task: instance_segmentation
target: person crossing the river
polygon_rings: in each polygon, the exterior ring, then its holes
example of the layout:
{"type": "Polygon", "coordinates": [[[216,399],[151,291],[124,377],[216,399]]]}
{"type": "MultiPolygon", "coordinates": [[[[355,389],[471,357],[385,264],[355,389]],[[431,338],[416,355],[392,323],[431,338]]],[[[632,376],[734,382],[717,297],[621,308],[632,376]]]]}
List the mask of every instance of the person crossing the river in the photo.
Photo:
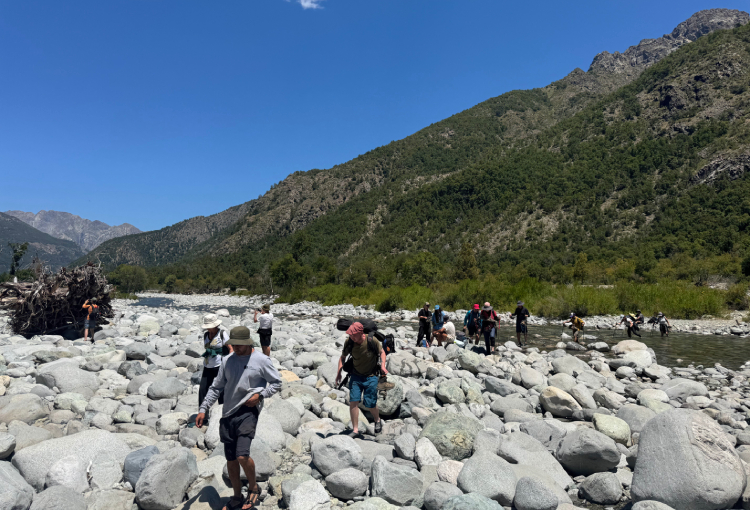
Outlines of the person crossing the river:
{"type": "Polygon", "coordinates": [[[496,342],[497,326],[499,319],[497,314],[493,309],[489,302],[485,302],[481,314],[481,323],[482,331],[485,341],[485,354],[488,356],[494,353],[495,346],[496,342]]]}
{"type": "Polygon", "coordinates": [[[619,325],[624,323],[626,325],[628,338],[632,338],[632,333],[641,338],[641,335],[637,331],[635,323],[636,317],[633,313],[626,315],[622,315],[619,323],[617,324],[619,325]]]}
{"type": "Polygon", "coordinates": [[[579,337],[584,341],[583,335],[583,331],[585,323],[581,318],[577,317],[575,313],[571,311],[569,318],[569,320],[564,322],[563,326],[567,325],[574,333],[573,338],[575,342],[579,343],[579,337]]]}
{"type": "Polygon", "coordinates": [[[671,326],[668,320],[665,315],[660,311],[657,316],[657,323],[658,321],[661,337],[669,336],[669,330],[671,326]]]}
{"type": "Polygon", "coordinates": [[[510,315],[511,319],[516,318],[516,326],[517,338],[519,346],[523,346],[525,341],[528,345],[527,330],[527,320],[530,314],[522,301],[517,301],[517,307],[514,312],[510,315]],[[524,342],[521,342],[521,334],[524,334],[524,342]]]}

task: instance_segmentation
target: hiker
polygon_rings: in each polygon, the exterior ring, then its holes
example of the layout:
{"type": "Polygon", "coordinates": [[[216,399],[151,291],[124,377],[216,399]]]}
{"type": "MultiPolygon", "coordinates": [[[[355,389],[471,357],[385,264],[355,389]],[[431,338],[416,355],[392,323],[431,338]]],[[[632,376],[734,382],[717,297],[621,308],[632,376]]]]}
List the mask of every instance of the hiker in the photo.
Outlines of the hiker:
{"type": "MultiPolygon", "coordinates": [[[[216,314],[211,313],[204,316],[202,326],[204,332],[203,341],[205,349],[203,356],[204,360],[203,365],[203,369],[199,389],[199,407],[205,398],[219,371],[223,358],[231,353],[232,349],[229,345],[228,333],[219,329],[221,321],[216,314]]],[[[221,393],[218,398],[219,404],[223,404],[224,397],[221,393]]]]}
{"type": "Polygon", "coordinates": [[[84,336],[84,341],[88,341],[89,330],[91,333],[91,343],[94,343],[94,333],[100,313],[100,311],[97,298],[93,298],[86,300],[81,309],[87,310],[87,316],[84,325],[85,329],[84,336]]]}
{"type": "Polygon", "coordinates": [[[248,327],[240,326],[232,329],[229,335],[229,343],[235,351],[224,359],[218,374],[200,407],[200,412],[196,418],[196,427],[203,427],[206,412],[217,400],[222,390],[226,392],[219,432],[220,439],[224,446],[224,455],[227,461],[227,470],[234,494],[226,506],[225,510],[250,510],[258,507],[261,491],[256,482],[256,474],[254,461],[250,456],[250,447],[255,435],[258,419],[263,407],[264,400],[272,396],[281,389],[282,383],[279,373],[268,356],[254,350],[255,341],[248,327]],[[242,482],[240,476],[241,466],[248,480],[248,493],[246,498],[242,498],[242,482]]]}
{"type": "Polygon", "coordinates": [[[382,424],[377,407],[379,375],[387,376],[388,372],[386,368],[386,356],[380,343],[371,336],[365,334],[363,325],[359,322],[355,322],[347,329],[346,333],[349,337],[345,343],[339,360],[335,386],[339,386],[342,376],[342,371],[347,355],[351,355],[352,367],[349,384],[349,399],[350,417],[352,425],[352,436],[360,435],[358,430],[359,422],[359,403],[362,402],[363,407],[371,413],[375,421],[375,433],[380,433],[382,429],[382,424]]]}
{"type": "Polygon", "coordinates": [[[441,310],[440,305],[435,305],[434,311],[432,315],[432,328],[433,330],[432,335],[434,339],[438,341],[438,346],[442,346],[442,341],[441,341],[444,336],[444,324],[448,318],[446,313],[441,310]]]}
{"type": "Polygon", "coordinates": [[[661,337],[669,336],[669,330],[671,326],[668,320],[661,311],[657,316],[657,320],[660,329],[661,337]]]}
{"type": "Polygon", "coordinates": [[[270,356],[271,347],[272,327],[274,316],[270,312],[270,304],[264,304],[260,310],[256,308],[253,320],[255,323],[260,322],[257,332],[260,338],[261,349],[266,356],[270,356]],[[261,316],[258,316],[258,312],[260,312],[261,316]]]}
{"type": "Polygon", "coordinates": [[[490,355],[494,352],[497,328],[498,316],[491,306],[489,302],[485,302],[480,315],[481,319],[482,332],[485,340],[486,355],[490,355]]]}
{"type": "Polygon", "coordinates": [[[419,330],[417,340],[417,346],[422,346],[423,340],[425,337],[429,344],[431,337],[431,313],[429,309],[430,303],[426,301],[423,307],[418,313],[419,323],[419,330]]]}
{"type": "Polygon", "coordinates": [[[447,344],[454,343],[456,335],[456,331],[455,326],[450,320],[451,319],[446,318],[443,327],[435,332],[435,337],[438,342],[438,346],[442,346],[443,343],[447,344]]]}
{"type": "Polygon", "coordinates": [[[583,320],[576,316],[575,312],[570,312],[569,320],[564,322],[563,326],[569,324],[568,328],[569,327],[574,333],[573,337],[575,342],[579,343],[579,335],[582,341],[583,339],[584,341],[582,332],[585,324],[583,320]]]}
{"type": "Polygon", "coordinates": [[[632,338],[632,333],[641,338],[641,336],[635,328],[635,315],[631,313],[627,315],[621,315],[621,319],[618,325],[625,323],[627,328],[627,332],[628,338],[632,338]]]}
{"type": "Polygon", "coordinates": [[[511,319],[516,318],[516,328],[517,338],[519,346],[523,346],[525,341],[528,345],[527,334],[527,319],[530,315],[529,311],[524,307],[524,303],[521,301],[517,301],[517,307],[514,312],[510,315],[511,319]],[[524,342],[521,342],[521,334],[524,334],[524,342]]]}
{"type": "Polygon", "coordinates": [[[635,314],[634,317],[634,332],[639,331],[640,331],[640,325],[642,325],[645,323],[645,319],[640,309],[638,309],[635,314]]]}
{"type": "Polygon", "coordinates": [[[479,304],[474,304],[472,309],[467,311],[463,322],[464,326],[463,328],[469,339],[474,338],[474,344],[478,346],[481,328],[481,316],[479,304]]]}

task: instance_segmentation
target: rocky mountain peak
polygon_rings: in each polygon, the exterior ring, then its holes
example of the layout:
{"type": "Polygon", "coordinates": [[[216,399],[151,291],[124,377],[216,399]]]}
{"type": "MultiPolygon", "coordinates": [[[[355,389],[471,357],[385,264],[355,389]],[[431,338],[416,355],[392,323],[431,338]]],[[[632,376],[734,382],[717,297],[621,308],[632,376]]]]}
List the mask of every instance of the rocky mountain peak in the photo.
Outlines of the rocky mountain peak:
{"type": "Polygon", "coordinates": [[[656,39],[644,39],[637,45],[629,47],[625,52],[610,53],[606,51],[600,53],[594,58],[589,71],[619,74],[628,74],[639,73],[645,68],[660,60],[682,46],[716,30],[735,28],[750,22],[750,15],[743,11],[727,9],[711,9],[698,12],[685,21],[681,23],[670,33],[656,39]]]}

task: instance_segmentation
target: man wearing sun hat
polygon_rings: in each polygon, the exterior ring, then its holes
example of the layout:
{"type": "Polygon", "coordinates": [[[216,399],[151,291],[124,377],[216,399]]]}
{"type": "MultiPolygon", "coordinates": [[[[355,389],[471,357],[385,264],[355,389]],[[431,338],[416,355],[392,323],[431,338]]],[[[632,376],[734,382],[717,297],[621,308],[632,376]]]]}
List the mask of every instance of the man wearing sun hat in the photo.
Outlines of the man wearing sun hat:
{"type": "MultiPolygon", "coordinates": [[[[203,356],[204,359],[203,368],[199,390],[199,405],[202,403],[208,391],[219,371],[223,356],[228,355],[231,351],[231,347],[228,347],[228,333],[219,329],[221,321],[216,314],[211,313],[204,316],[202,326],[204,333],[203,341],[205,349],[203,356]]],[[[219,395],[219,403],[223,405],[223,395],[219,395]]]]}
{"type": "Polygon", "coordinates": [[[269,357],[260,352],[254,352],[257,335],[244,326],[232,328],[229,337],[229,344],[233,346],[234,352],[224,359],[217,376],[200,408],[200,412],[196,418],[196,426],[201,427],[204,423],[206,411],[216,402],[221,391],[225,390],[224,403],[219,433],[224,449],[228,472],[234,494],[226,508],[230,510],[237,510],[243,508],[254,508],[258,503],[260,492],[255,475],[255,464],[249,454],[252,441],[254,437],[259,416],[265,399],[269,398],[281,389],[282,383],[280,375],[269,357]],[[244,471],[248,481],[248,497],[243,500],[241,490],[240,465],[244,471]]]}

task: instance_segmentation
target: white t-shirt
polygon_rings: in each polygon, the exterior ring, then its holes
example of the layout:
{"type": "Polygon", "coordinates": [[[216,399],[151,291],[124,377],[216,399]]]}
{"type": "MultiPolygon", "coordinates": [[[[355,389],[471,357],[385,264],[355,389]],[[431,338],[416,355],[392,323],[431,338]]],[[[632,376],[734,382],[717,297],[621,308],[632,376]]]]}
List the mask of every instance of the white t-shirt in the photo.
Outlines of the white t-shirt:
{"type": "Polygon", "coordinates": [[[260,314],[258,316],[259,329],[272,329],[273,318],[273,314],[269,312],[270,313],[260,314]]]}
{"type": "MultiPolygon", "coordinates": [[[[229,339],[228,333],[224,330],[220,330],[213,340],[209,340],[209,332],[204,332],[204,347],[221,348],[225,346],[229,339]]],[[[204,358],[204,368],[217,368],[221,366],[222,358],[222,354],[215,355],[204,358]]]]}
{"type": "Polygon", "coordinates": [[[445,331],[449,339],[455,339],[456,333],[455,325],[451,322],[446,322],[444,325],[445,331]]]}

